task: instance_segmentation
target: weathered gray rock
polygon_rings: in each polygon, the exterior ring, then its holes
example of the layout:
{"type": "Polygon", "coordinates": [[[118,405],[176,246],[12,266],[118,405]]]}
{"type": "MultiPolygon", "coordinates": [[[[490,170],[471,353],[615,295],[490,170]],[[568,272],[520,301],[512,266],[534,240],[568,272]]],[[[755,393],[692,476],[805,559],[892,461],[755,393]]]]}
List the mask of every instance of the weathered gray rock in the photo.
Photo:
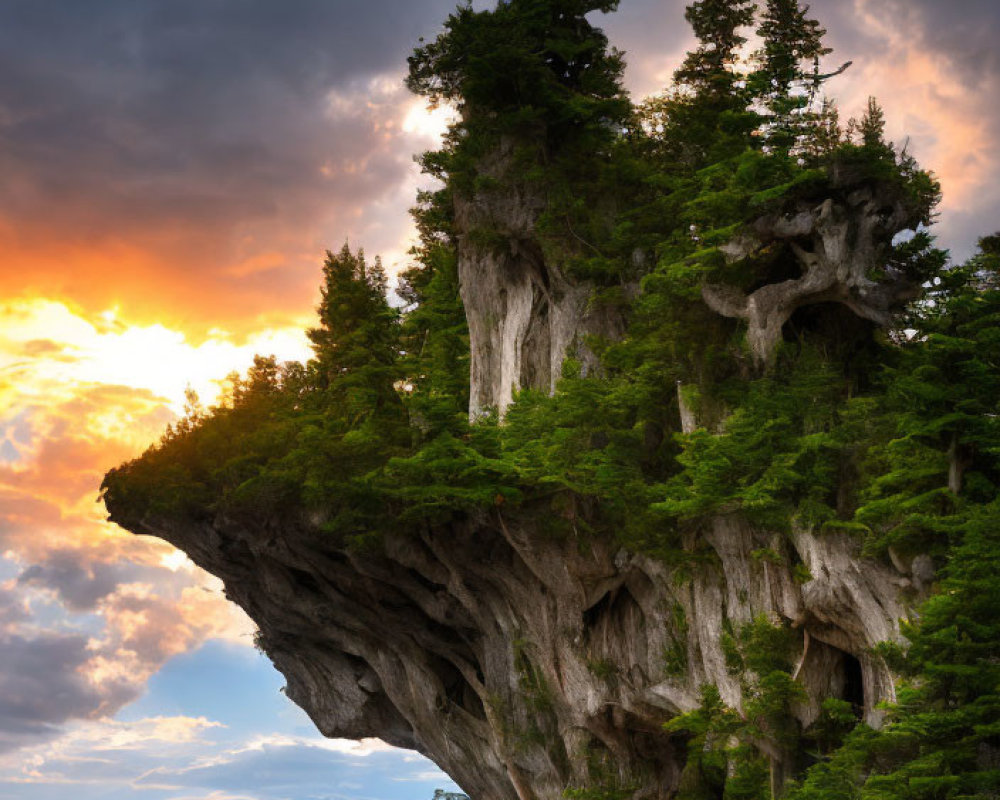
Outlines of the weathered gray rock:
{"type": "Polygon", "coordinates": [[[287,679],[287,696],[303,707],[327,737],[373,737],[426,754],[451,775],[474,800],[557,800],[567,787],[607,784],[637,787],[636,797],[667,798],[677,787],[685,761],[685,742],[664,732],[662,723],[697,706],[702,684],[716,684],[728,705],[741,709],[747,678],[728,669],[721,636],[762,615],[801,630],[803,652],[796,674],[810,698],[796,712],[803,725],[814,721],[823,698],[836,695],[857,702],[868,722],[879,722],[878,702],[893,699],[891,677],[871,646],[899,636],[898,621],[906,612],[897,595],[906,582],[895,569],[861,557],[856,542],[846,535],[797,531],[792,537],[753,529],[738,515],[721,516],[687,545],[696,556],[686,573],[599,541],[541,532],[537,521],[555,512],[537,507],[512,515],[498,509],[458,523],[391,534],[380,549],[351,553],[305,523],[245,525],[225,520],[187,526],[156,519],[126,525],[136,532],[157,535],[187,552],[196,563],[224,579],[228,596],[243,607],[260,628],[259,643],[287,679]],[[802,581],[802,563],[812,578],[802,581]]]}
{"type": "Polygon", "coordinates": [[[803,199],[784,214],[762,216],[732,241],[720,248],[728,261],[737,262],[782,242],[788,245],[801,275],[765,285],[746,293],[726,284],[705,284],[701,295],[708,306],[721,315],[746,321],[748,343],[756,363],[764,368],[771,364],[784,327],[798,308],[819,303],[840,303],[862,318],[888,328],[892,315],[920,294],[920,285],[885,264],[894,235],[918,227],[923,213],[898,185],[883,182],[863,181],[852,175],[841,175],[834,169],[829,195],[819,200],[803,199]]]}
{"type": "Polygon", "coordinates": [[[617,339],[624,331],[624,319],[611,309],[591,309],[592,284],[568,279],[562,265],[546,255],[538,239],[536,223],[546,204],[537,187],[512,176],[513,144],[505,143],[477,166],[484,186],[469,196],[456,196],[454,203],[460,289],[469,327],[471,359],[470,418],[475,419],[495,408],[502,416],[516,391],[528,388],[551,392],[560,376],[564,359],[570,355],[580,360],[585,374],[597,364],[585,346],[582,337],[591,334],[617,339]]]}

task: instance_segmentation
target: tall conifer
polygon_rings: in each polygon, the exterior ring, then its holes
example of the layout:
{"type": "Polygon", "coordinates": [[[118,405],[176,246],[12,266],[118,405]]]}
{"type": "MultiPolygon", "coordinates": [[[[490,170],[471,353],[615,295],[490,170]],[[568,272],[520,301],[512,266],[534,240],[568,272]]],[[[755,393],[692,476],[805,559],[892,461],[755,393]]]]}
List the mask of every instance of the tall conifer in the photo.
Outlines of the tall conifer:
{"type": "Polygon", "coordinates": [[[675,81],[703,100],[710,100],[726,105],[738,102],[735,83],[740,79],[735,70],[739,57],[739,49],[748,41],[741,31],[752,23],[754,14],[754,4],[749,0],[698,0],[687,7],[685,17],[690,24],[699,42],[698,46],[688,54],[682,65],[675,74],[675,81]]]}
{"type": "Polygon", "coordinates": [[[321,301],[318,309],[320,326],[309,330],[308,336],[314,347],[318,382],[354,423],[400,405],[394,385],[397,376],[395,365],[398,354],[398,312],[388,304],[386,296],[386,278],[379,259],[372,264],[367,264],[363,251],[353,254],[346,243],[339,253],[328,252],[323,268],[324,283],[321,288],[321,301]]]}
{"type": "Polygon", "coordinates": [[[822,43],[826,32],[817,21],[808,16],[809,7],[800,5],[799,0],[766,0],[757,32],[764,42],[759,54],[759,68],[754,77],[755,92],[769,120],[764,132],[770,146],[782,152],[797,152],[816,121],[817,115],[809,111],[823,82],[829,77],[820,74],[820,59],[833,51],[822,43]]]}

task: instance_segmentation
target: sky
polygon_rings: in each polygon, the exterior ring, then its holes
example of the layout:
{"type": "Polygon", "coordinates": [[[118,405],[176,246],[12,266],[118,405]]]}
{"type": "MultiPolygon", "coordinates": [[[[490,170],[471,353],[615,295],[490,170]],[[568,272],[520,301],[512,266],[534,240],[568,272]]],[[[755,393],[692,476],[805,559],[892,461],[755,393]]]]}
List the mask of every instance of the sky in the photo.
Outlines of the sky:
{"type": "MultiPolygon", "coordinates": [[[[253,623],[222,597],[218,582],[160,541],[129,535],[106,523],[96,494],[104,471],[141,453],[182,409],[187,385],[211,404],[226,373],[248,366],[255,351],[294,360],[309,356],[303,331],[313,318],[323,252],[349,242],[383,258],[391,272],[404,266],[413,231],[407,213],[422,179],[412,156],[436,145],[447,111],[430,112],[402,86],[406,57],[420,37],[434,36],[455,0],[0,0],[0,799],[233,800],[421,800],[453,784],[427,760],[376,742],[326,741],[281,693],[282,678],[252,646],[253,623]]],[[[1000,5],[990,0],[813,0],[812,11],[829,28],[830,66],[855,62],[829,89],[849,118],[874,94],[885,107],[890,137],[938,175],[945,191],[936,233],[959,261],[972,253],[977,238],[1000,229],[1000,5]]],[[[690,43],[681,0],[622,0],[619,13],[599,20],[614,44],[627,52],[627,85],[636,99],[662,89],[690,43]]]]}

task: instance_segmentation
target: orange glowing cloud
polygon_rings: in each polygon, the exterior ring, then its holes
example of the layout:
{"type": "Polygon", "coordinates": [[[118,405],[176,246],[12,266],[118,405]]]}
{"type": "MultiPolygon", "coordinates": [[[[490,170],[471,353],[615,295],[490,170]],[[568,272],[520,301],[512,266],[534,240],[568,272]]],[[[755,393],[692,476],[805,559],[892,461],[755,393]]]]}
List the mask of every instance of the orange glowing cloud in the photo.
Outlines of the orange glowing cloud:
{"type": "Polygon", "coordinates": [[[289,149],[256,153],[236,148],[220,155],[205,153],[202,169],[187,168],[180,173],[110,174],[103,183],[85,165],[58,179],[76,189],[56,193],[46,165],[12,165],[9,180],[22,187],[11,204],[0,195],[0,252],[4,252],[4,268],[0,274],[0,295],[30,300],[41,297],[73,305],[89,316],[113,307],[124,309],[132,323],[146,328],[159,324],[202,340],[215,328],[229,329],[237,340],[263,329],[297,325],[310,317],[316,302],[324,250],[339,248],[345,240],[381,255],[390,271],[405,264],[414,229],[407,212],[422,178],[411,156],[434,146],[444,124],[442,114],[431,115],[402,86],[402,74],[394,71],[328,90],[303,109],[298,139],[279,143],[289,149]]]}
{"type": "MultiPolygon", "coordinates": [[[[919,15],[902,26],[895,10],[876,0],[854,0],[859,26],[885,43],[877,58],[869,57],[856,62],[839,83],[843,110],[860,115],[868,96],[876,96],[886,111],[888,135],[899,146],[906,144],[926,168],[933,170],[942,182],[944,196],[942,208],[944,212],[971,210],[977,205],[1000,165],[1000,157],[991,128],[990,114],[984,113],[982,97],[991,93],[991,86],[979,86],[972,92],[961,72],[956,69],[952,54],[928,48],[915,32],[920,30],[919,15]]],[[[992,78],[988,75],[983,78],[992,84],[992,78]]]]}
{"type": "MultiPolygon", "coordinates": [[[[49,720],[104,717],[141,694],[148,678],[173,656],[192,650],[211,637],[249,645],[253,626],[241,611],[224,599],[221,585],[163,542],[145,537],[134,537],[107,523],[95,498],[106,469],[138,454],[159,436],[183,405],[186,385],[196,386],[208,403],[215,401],[224,374],[249,365],[255,352],[275,353],[284,360],[310,355],[302,329],[263,330],[237,343],[225,332],[215,331],[195,345],[182,333],[162,325],[135,325],[115,310],[93,315],[61,303],[38,298],[0,304],[0,554],[21,573],[0,586],[6,609],[0,631],[6,647],[23,659],[44,658],[50,663],[43,678],[50,684],[61,684],[74,701],[57,710],[40,700],[25,710],[26,741],[51,735],[49,720]],[[65,622],[59,631],[39,629],[34,621],[39,612],[60,607],[65,622]],[[102,627],[85,638],[75,631],[74,615],[83,613],[99,619],[102,627]]],[[[0,751],[12,745],[0,729],[0,751]]],[[[27,675],[24,692],[35,692],[27,675]]]]}

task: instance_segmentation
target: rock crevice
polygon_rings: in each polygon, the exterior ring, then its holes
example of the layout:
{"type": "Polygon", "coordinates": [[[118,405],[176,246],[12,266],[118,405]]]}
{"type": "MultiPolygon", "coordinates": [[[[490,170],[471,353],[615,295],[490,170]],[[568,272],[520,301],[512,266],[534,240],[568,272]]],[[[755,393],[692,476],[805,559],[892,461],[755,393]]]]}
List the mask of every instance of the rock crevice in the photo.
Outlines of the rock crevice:
{"type": "Polygon", "coordinates": [[[588,282],[571,280],[566,273],[566,265],[544,250],[537,232],[537,221],[547,205],[539,187],[516,176],[513,144],[506,142],[477,166],[483,187],[468,195],[456,194],[454,205],[460,291],[469,327],[471,359],[470,392],[470,418],[474,420],[496,409],[502,416],[517,391],[528,388],[552,393],[561,374],[563,360],[570,355],[580,360],[585,374],[596,367],[596,360],[583,343],[587,334],[619,339],[624,330],[624,318],[612,309],[594,309],[591,304],[594,286],[588,282]]]}
{"type": "Polygon", "coordinates": [[[707,283],[702,287],[702,299],[713,311],[727,317],[743,320],[747,326],[747,342],[754,359],[763,368],[771,365],[785,325],[800,307],[822,303],[841,303],[858,317],[888,328],[893,314],[919,295],[920,283],[886,265],[893,238],[900,232],[920,226],[922,213],[898,185],[858,181],[834,171],[829,195],[821,199],[802,198],[782,214],[763,215],[750,224],[742,234],[720,248],[727,261],[733,263],[752,258],[775,246],[787,246],[790,257],[798,267],[799,276],[743,291],[731,285],[707,283]]]}

